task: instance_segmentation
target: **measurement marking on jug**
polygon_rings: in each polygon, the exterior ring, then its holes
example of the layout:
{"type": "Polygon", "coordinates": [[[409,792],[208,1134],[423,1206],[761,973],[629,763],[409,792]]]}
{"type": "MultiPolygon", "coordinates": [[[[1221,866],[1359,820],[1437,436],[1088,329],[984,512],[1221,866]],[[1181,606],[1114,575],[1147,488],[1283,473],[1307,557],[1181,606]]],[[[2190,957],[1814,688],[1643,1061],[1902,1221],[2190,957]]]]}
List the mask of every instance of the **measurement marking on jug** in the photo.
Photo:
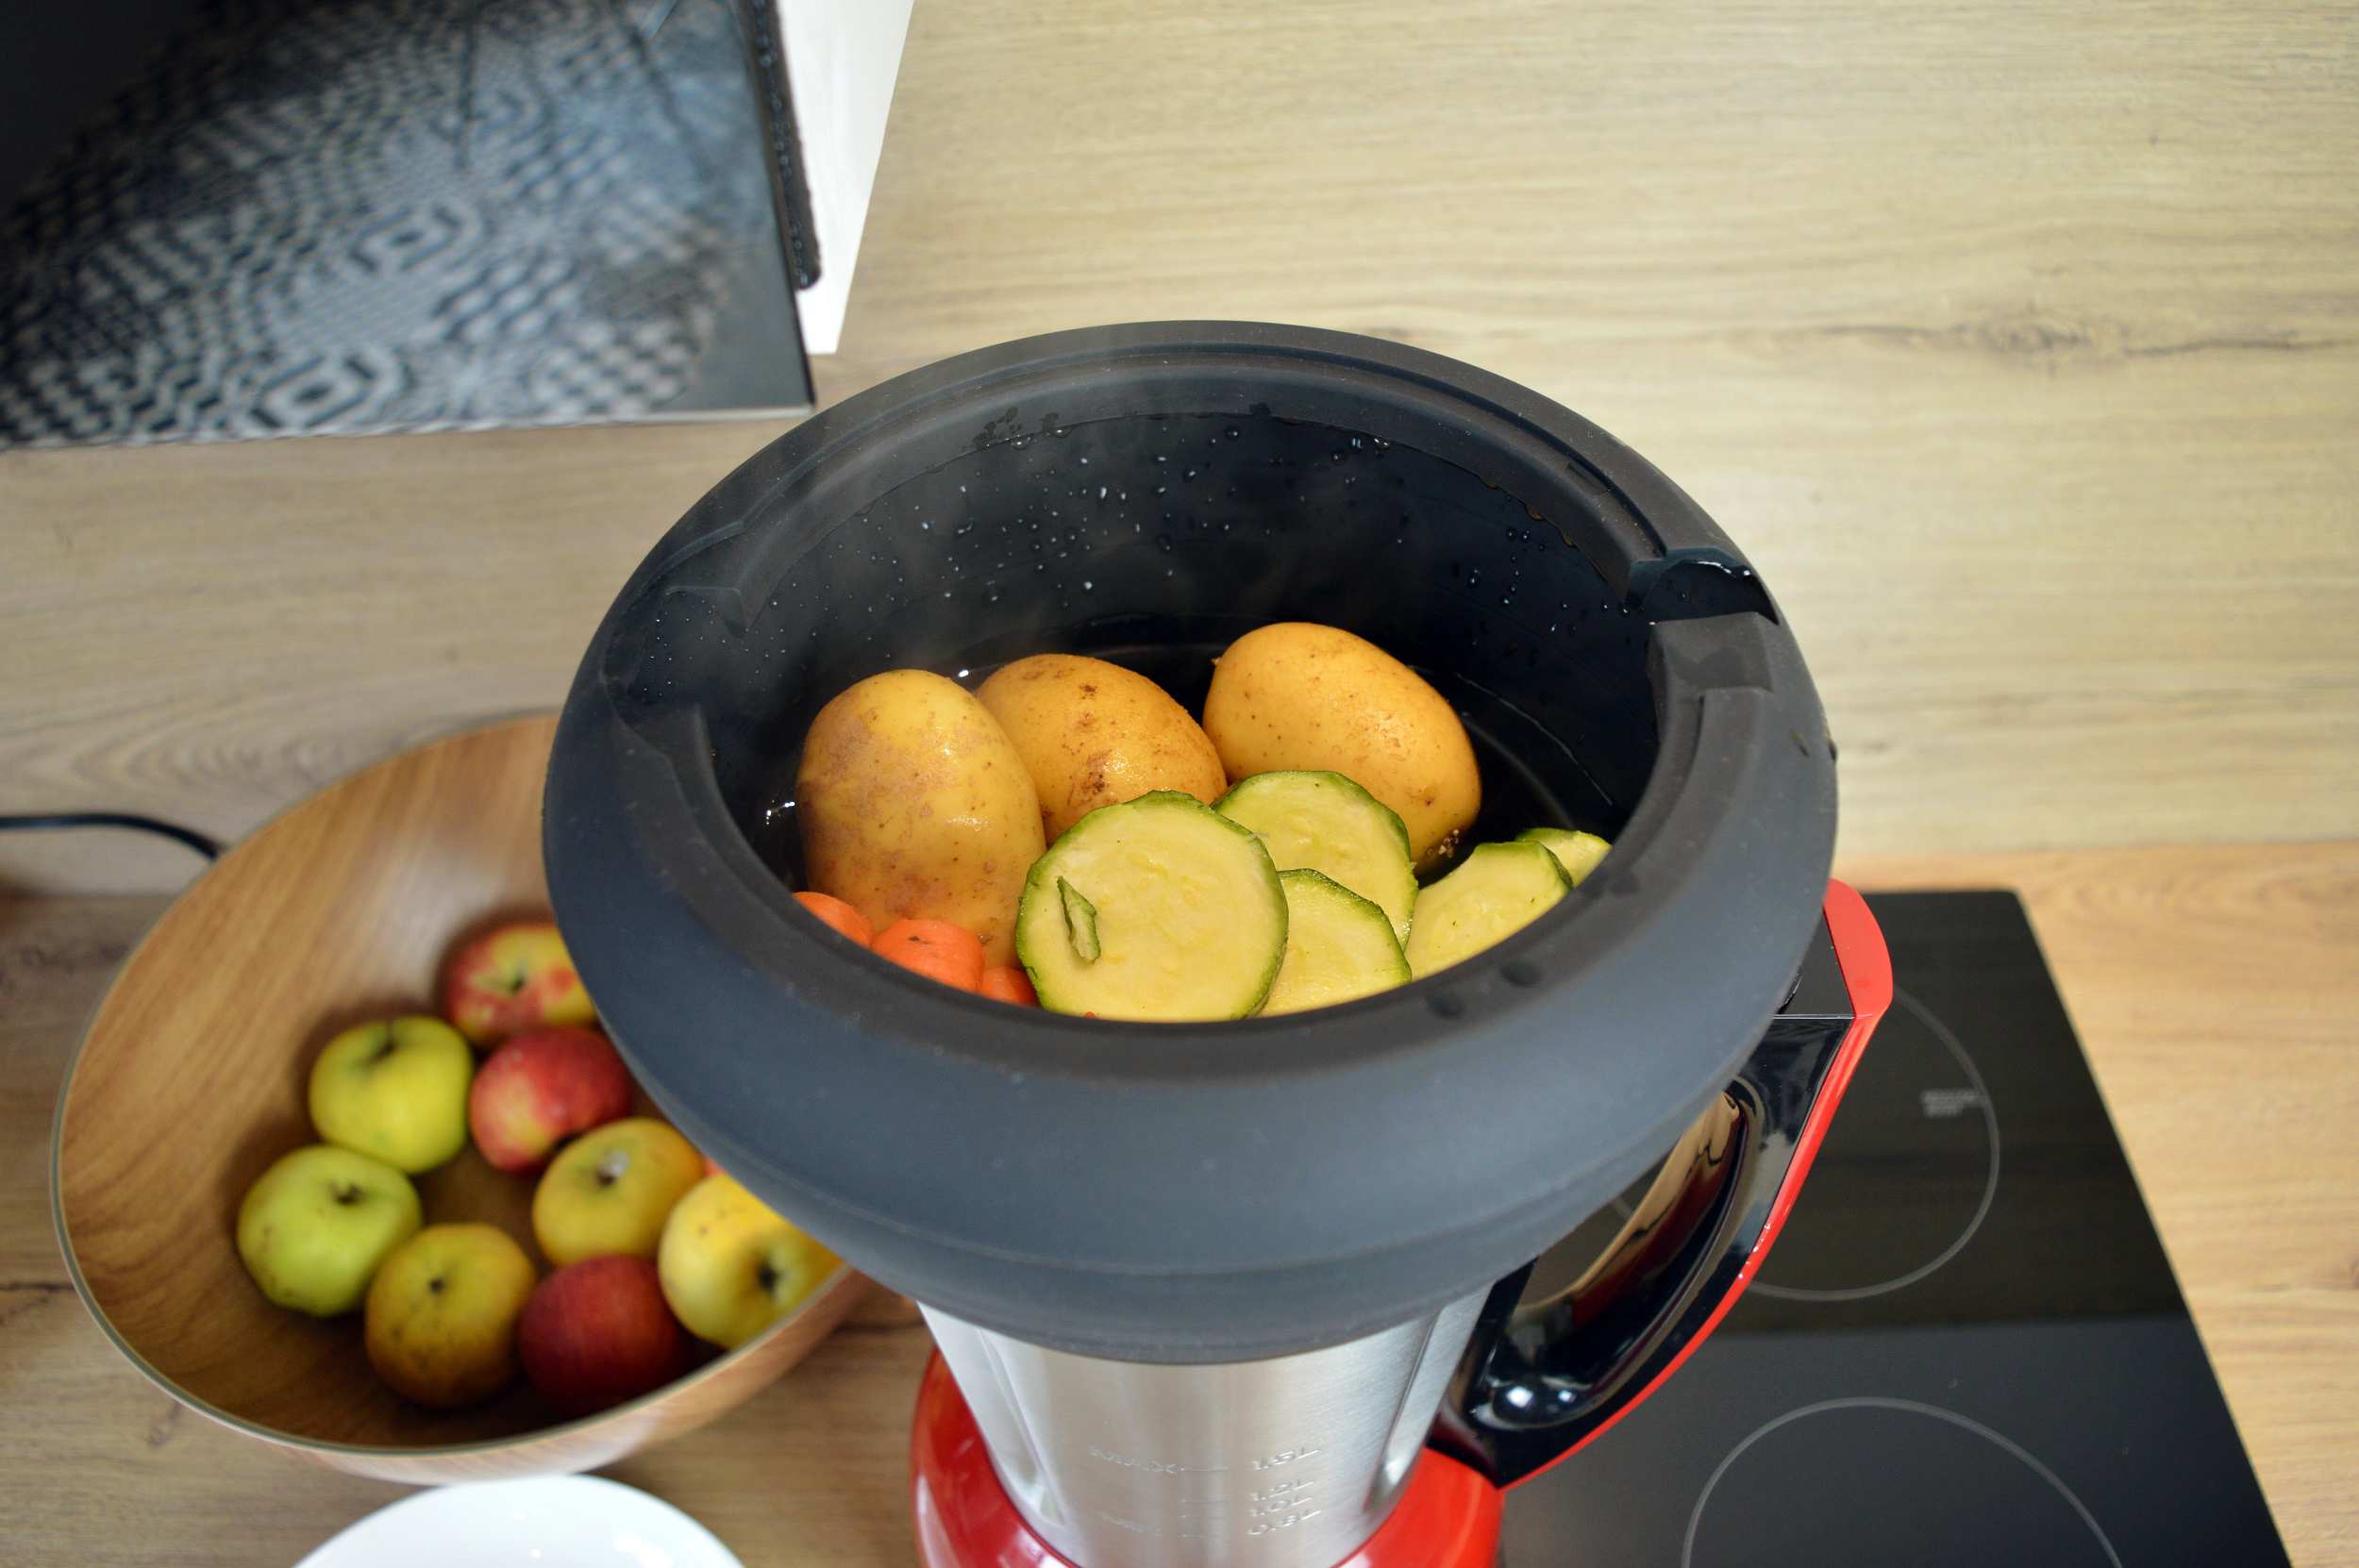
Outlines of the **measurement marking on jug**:
{"type": "Polygon", "coordinates": [[[1280,1453],[1252,1460],[1250,1468],[1255,1471],[1263,1471],[1275,1469],[1318,1454],[1322,1451],[1313,1447],[1285,1450],[1280,1453]]]}
{"type": "Polygon", "coordinates": [[[1289,1513],[1285,1517],[1251,1525],[1246,1531],[1247,1536],[1258,1536],[1273,1533],[1317,1517],[1322,1510],[1315,1509],[1308,1509],[1296,1512],[1289,1513]]]}
{"type": "Polygon", "coordinates": [[[1087,1452],[1094,1459],[1123,1468],[1159,1475],[1218,1474],[1218,1470],[1198,1470],[1175,1462],[1154,1460],[1105,1451],[1093,1443],[1087,1445],[1087,1452]]]}
{"type": "Polygon", "coordinates": [[[1118,1528],[1143,1535],[1159,1535],[1161,1532],[1143,1523],[1113,1515],[1100,1510],[1097,1515],[1100,1520],[1118,1528]]]}
{"type": "MultiPolygon", "coordinates": [[[[1279,1480],[1249,1493],[1245,1512],[1248,1535],[1261,1535],[1286,1528],[1318,1515],[1321,1510],[1314,1504],[1315,1476],[1298,1476],[1290,1479],[1279,1480]]],[[[1302,1458],[1317,1450],[1295,1451],[1292,1458],[1302,1458]]]]}
{"type": "Polygon", "coordinates": [[[1261,1505],[1248,1507],[1245,1515],[1249,1519],[1267,1519],[1289,1513],[1306,1518],[1318,1510],[1306,1507],[1310,1499],[1301,1495],[1261,1505]]]}
{"type": "Polygon", "coordinates": [[[1306,1477],[1278,1483],[1247,1493],[1247,1502],[1257,1505],[1283,1501],[1295,1501],[1315,1485],[1313,1479],[1306,1477]]]}

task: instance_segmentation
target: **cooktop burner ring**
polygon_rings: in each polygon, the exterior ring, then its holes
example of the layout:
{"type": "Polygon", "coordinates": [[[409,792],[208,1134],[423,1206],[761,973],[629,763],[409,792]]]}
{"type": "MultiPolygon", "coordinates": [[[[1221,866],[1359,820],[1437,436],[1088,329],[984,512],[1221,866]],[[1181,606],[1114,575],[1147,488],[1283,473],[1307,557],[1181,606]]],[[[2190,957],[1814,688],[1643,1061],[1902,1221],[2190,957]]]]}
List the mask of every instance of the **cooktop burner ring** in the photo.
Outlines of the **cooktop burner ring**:
{"type": "Polygon", "coordinates": [[[2001,1433],[1966,1415],[1917,1401],[1885,1396],[1851,1396],[1822,1401],[1792,1410],[1760,1426],[1724,1456],[1706,1481],[1690,1512],[1682,1543],[1680,1568],[1692,1568],[1698,1532],[1714,1493],[1725,1476],[1747,1452],[1777,1430],[1811,1417],[1847,1410],[1882,1410],[1932,1417],[1989,1442],[2028,1468],[2061,1497],[2085,1526],[2114,1568],[2123,1568],[2121,1559],[2093,1513],[2066,1482],[2035,1456],[2001,1433]]]}
{"type": "Polygon", "coordinates": [[[1972,1217],[1955,1239],[1936,1257],[1910,1272],[1879,1283],[1857,1287],[1824,1289],[1779,1286],[1755,1278],[1748,1292],[1773,1299],[1808,1302],[1845,1302],[1864,1300],[1907,1288],[1937,1272],[1966,1248],[1984,1223],[1996,1201],[2000,1177],[2002,1141],[1993,1100],[1982,1073],[1957,1036],[1936,1014],[1897,985],[1892,995],[1895,1006],[1906,1009],[1941,1043],[1966,1076],[1973,1090],[1973,1102],[1983,1119],[1988,1143],[1988,1166],[1983,1192],[1972,1217]]]}
{"type": "MultiPolygon", "coordinates": [[[[1871,1299],[1810,1306],[1747,1293],[1679,1372],[1573,1459],[1509,1492],[1501,1519],[1504,1568],[1628,1562],[1676,1568],[2115,1568],[2116,1563],[2250,1563],[2289,1568],[2290,1560],[2021,902],[2011,892],[1879,893],[1869,898],[1902,991],[1863,1058],[1765,1272],[1786,1287],[1855,1287],[1915,1270],[1965,1230],[1988,1185],[1989,1125],[1966,1112],[1979,1080],[2004,1101],[2005,1176],[1975,1239],[1930,1278],[1871,1299]],[[1974,1059],[1971,1078],[1924,1013],[1935,1009],[1974,1059]]],[[[1543,1286],[1577,1277],[1614,1226],[1610,1206],[1533,1273],[1543,1286]]]]}

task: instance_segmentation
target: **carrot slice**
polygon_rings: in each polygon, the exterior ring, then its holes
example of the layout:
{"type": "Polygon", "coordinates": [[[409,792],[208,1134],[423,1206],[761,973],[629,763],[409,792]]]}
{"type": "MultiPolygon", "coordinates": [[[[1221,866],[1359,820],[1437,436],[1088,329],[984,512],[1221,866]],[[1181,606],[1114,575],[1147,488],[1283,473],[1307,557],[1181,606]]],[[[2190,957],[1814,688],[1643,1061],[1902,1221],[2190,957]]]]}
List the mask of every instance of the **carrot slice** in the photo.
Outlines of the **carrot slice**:
{"type": "Polygon", "coordinates": [[[971,932],[947,922],[921,919],[903,919],[887,927],[872,944],[872,950],[892,961],[941,982],[970,992],[978,990],[985,967],[982,944],[971,932]]]}
{"type": "Polygon", "coordinates": [[[851,904],[830,895],[813,892],[796,892],[793,897],[820,920],[843,935],[864,946],[872,945],[875,936],[874,926],[869,919],[851,904]]]}
{"type": "Polygon", "coordinates": [[[978,988],[981,995],[1021,1006],[1038,1007],[1038,998],[1026,972],[1019,967],[1004,966],[985,969],[978,988]]]}

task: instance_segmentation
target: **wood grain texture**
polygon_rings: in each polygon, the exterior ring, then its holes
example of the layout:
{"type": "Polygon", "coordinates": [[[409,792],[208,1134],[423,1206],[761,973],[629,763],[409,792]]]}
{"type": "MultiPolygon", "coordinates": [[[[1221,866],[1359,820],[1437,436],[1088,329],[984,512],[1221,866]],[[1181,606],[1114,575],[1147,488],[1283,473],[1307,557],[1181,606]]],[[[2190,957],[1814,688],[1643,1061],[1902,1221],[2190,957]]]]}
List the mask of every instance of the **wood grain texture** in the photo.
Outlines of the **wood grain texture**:
{"type": "MultiPolygon", "coordinates": [[[[2359,842],[1849,860],[1840,870],[1862,887],[2010,886],[2021,888],[2297,1565],[2359,1566],[2359,1158],[2348,1132],[2359,1111],[2359,842]]],[[[42,1162],[50,1111],[76,1033],[117,963],[162,906],[154,898],[0,900],[0,1537],[26,1558],[203,1565],[292,1560],[345,1524],[400,1494],[396,1487],[314,1470],[181,1410],[125,1363],[75,1302],[49,1230],[42,1162]]],[[[676,1502],[707,1523],[753,1568],[903,1568],[912,1559],[905,1492],[908,1416],[929,1342],[921,1329],[845,1328],[768,1390],[699,1431],[641,1453],[607,1473],[676,1502]]]]}
{"type": "MultiPolygon", "coordinates": [[[[429,737],[559,702],[607,604],[647,547],[711,482],[778,432],[778,425],[717,425],[0,454],[0,614],[10,677],[0,696],[0,811],[107,804],[153,813],[233,839],[313,789],[429,737]]],[[[24,887],[177,887],[199,868],[186,850],[125,835],[78,832],[0,838],[0,878],[24,887]]]]}
{"type": "Polygon", "coordinates": [[[1048,7],[1009,1],[919,9],[879,174],[844,354],[821,366],[823,397],[957,348],[1096,318],[1259,316],[1375,333],[1468,359],[1535,387],[1614,430],[1699,498],[1762,566],[1797,627],[1845,749],[1845,846],[1853,852],[2344,834],[2359,829],[2359,63],[2343,7],[1656,4],[1495,0],[1447,7],[1048,7]]]}
{"type": "MultiPolygon", "coordinates": [[[[1856,853],[2359,834],[2359,65],[2347,6],[2143,6],[1507,0],[1071,5],[970,0],[915,11],[840,355],[816,366],[824,401],[944,355],[1035,331],[1129,318],[1258,317],[1370,332],[1457,356],[1532,385],[1614,429],[1694,492],[1762,565],[1803,642],[1845,751],[1844,845],[1856,853]]],[[[780,426],[721,425],[0,455],[0,808],[141,808],[234,835],[319,783],[459,722],[555,704],[606,601],[648,543],[708,485],[780,426]]],[[[0,874],[25,887],[172,887],[192,870],[179,851],[83,836],[38,844],[0,840],[0,874]]]]}
{"type": "MultiPolygon", "coordinates": [[[[867,1290],[847,1268],[766,1333],[643,1398],[570,1423],[523,1382],[485,1405],[433,1411],[398,1397],[368,1366],[357,1315],[323,1321],[273,1307],[249,1283],[235,1248],[235,1215],[245,1190],[280,1156],[316,1140],[306,1106],[310,1065],[324,1041],[356,1022],[429,1009],[442,959],[461,935],[515,915],[546,914],[539,840],[540,796],[555,721],[544,717],[492,726],[403,754],[314,795],[238,846],[167,911],[122,967],[70,1068],[57,1122],[57,1209],[79,1284],[104,1326],[167,1392],[256,1438],[334,1469],[393,1481],[439,1482],[595,1468],[706,1423],[766,1385],[822,1341],[867,1290]]],[[[471,1145],[415,1182],[428,1220],[496,1223],[535,1256],[528,1184],[494,1172],[471,1145]]]]}

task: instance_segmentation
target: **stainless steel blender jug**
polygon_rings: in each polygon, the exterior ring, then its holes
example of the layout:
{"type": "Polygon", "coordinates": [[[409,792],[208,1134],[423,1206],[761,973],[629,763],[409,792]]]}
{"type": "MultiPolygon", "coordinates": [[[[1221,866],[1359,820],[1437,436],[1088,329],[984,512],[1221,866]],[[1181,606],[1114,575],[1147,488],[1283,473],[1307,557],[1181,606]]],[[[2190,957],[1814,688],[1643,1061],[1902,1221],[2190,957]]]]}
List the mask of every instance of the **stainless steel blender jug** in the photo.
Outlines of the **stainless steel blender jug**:
{"type": "Polygon", "coordinates": [[[566,708],[547,781],[544,847],[560,923],[614,1038],[666,1111],[728,1171],[866,1272],[924,1303],[944,1359],[921,1400],[913,1478],[922,1548],[932,1565],[1062,1560],[1085,1568],[1326,1568],[1338,1562],[1473,1562],[1501,1487],[1552,1461],[1645,1394],[1728,1307],[1774,1231],[1877,1013],[1882,946],[1857,896],[1831,886],[1834,754],[1801,657],[1760,577],[1690,498],[1609,435],[1529,391],[1442,358],[1348,335],[1241,324],[1164,324],[1058,334],[973,353],[885,383],[800,425],[717,485],[646,558],[595,636],[566,708]],[[1126,662],[1197,707],[1215,654],[1241,630],[1281,618],[1342,625],[1416,666],[1462,712],[1484,770],[1483,841],[1543,822],[1605,833],[1614,851],[1557,909],[1468,964],[1338,1009],[1216,1025],[1129,1025],[1015,1009],[912,977],[820,926],[791,899],[801,874],[791,788],[801,734],[821,703],[878,669],[923,666],[971,683],[1022,654],[1064,649],[1126,662]],[[1523,1300],[1530,1261],[1654,1166],[1661,1169],[1614,1243],[1566,1290],[1523,1300]]]}

